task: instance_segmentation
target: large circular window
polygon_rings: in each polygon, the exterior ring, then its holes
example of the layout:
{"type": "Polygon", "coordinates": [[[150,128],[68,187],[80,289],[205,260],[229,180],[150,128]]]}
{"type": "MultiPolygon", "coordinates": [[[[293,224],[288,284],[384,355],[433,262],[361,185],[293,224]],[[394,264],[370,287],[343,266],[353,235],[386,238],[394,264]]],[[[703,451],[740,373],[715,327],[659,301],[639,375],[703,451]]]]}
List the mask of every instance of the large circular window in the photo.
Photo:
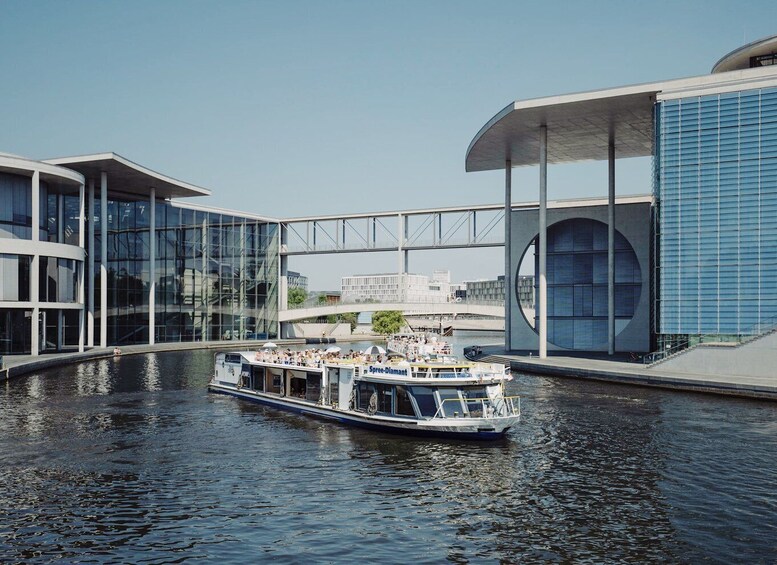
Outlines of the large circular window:
{"type": "MultiPolygon", "coordinates": [[[[547,266],[547,291],[548,341],[558,347],[577,350],[594,350],[606,345],[608,338],[607,320],[608,316],[608,255],[607,251],[608,233],[607,224],[594,220],[577,218],[556,223],[548,227],[547,266]]],[[[615,230],[615,322],[616,336],[626,327],[634,315],[641,295],[641,272],[636,254],[622,234],[615,230]]],[[[515,295],[528,322],[536,329],[538,322],[538,310],[533,309],[538,296],[538,258],[535,238],[525,251],[515,278],[515,295]],[[526,276],[532,272],[536,275],[531,282],[526,276]],[[528,291],[528,285],[534,286],[534,293],[528,291]]]]}

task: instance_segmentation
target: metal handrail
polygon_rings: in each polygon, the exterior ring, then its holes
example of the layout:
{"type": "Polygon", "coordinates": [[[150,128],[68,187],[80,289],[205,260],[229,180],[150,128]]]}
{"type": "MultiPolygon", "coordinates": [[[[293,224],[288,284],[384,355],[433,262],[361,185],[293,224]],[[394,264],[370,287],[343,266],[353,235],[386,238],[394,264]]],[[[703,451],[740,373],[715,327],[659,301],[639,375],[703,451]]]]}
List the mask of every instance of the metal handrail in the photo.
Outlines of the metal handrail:
{"type": "Polygon", "coordinates": [[[467,304],[477,306],[503,306],[505,301],[493,300],[487,300],[467,299],[442,301],[426,300],[414,300],[411,298],[404,300],[398,300],[376,302],[349,300],[340,301],[335,303],[319,303],[314,300],[307,300],[301,303],[287,305],[286,310],[291,310],[311,308],[352,305],[361,307],[370,305],[393,304],[412,304],[425,305],[434,304],[438,305],[447,304],[467,304]]]}
{"type": "MultiPolygon", "coordinates": [[[[667,358],[670,356],[690,348],[697,345],[721,342],[721,334],[705,334],[686,339],[666,349],[649,353],[642,357],[644,365],[651,365],[667,358]]],[[[738,346],[754,340],[767,333],[777,329],[777,316],[773,316],[750,326],[734,336],[733,342],[738,346]]]]}
{"type": "Polygon", "coordinates": [[[446,402],[455,402],[468,405],[467,410],[460,413],[454,411],[454,418],[487,418],[485,419],[500,417],[517,416],[521,414],[520,395],[509,396],[494,399],[488,398],[451,398],[443,399],[435,414],[431,419],[442,419],[449,418],[443,409],[446,402]],[[480,416],[473,416],[469,405],[479,403],[481,404],[480,416]]]}

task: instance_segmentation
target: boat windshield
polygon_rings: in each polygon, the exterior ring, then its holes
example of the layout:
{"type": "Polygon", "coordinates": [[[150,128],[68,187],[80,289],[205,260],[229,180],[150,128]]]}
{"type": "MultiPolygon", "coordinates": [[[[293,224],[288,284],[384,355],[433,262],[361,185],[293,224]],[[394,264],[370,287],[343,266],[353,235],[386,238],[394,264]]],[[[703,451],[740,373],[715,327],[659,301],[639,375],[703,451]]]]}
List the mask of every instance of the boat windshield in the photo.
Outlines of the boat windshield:
{"type": "Polygon", "coordinates": [[[426,417],[433,417],[437,411],[437,406],[433,388],[417,386],[409,387],[410,392],[415,400],[420,412],[421,416],[426,417]]]}

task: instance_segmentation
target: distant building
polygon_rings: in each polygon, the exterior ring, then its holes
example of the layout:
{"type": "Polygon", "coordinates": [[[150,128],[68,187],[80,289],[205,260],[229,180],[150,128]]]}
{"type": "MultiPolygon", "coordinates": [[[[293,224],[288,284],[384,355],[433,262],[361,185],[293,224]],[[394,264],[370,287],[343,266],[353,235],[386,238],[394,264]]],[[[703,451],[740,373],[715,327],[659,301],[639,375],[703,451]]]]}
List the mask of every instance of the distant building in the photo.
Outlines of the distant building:
{"type": "Polygon", "coordinates": [[[307,292],[308,290],[308,278],[298,272],[292,271],[287,271],[287,279],[288,289],[295,288],[299,288],[307,292]]]}
{"type": "Polygon", "coordinates": [[[480,301],[484,302],[491,301],[503,301],[505,296],[504,283],[504,276],[500,276],[494,280],[486,280],[466,281],[466,296],[468,301],[480,301]]]}
{"type": "Polygon", "coordinates": [[[516,293],[518,297],[520,305],[523,307],[533,309],[535,304],[535,298],[534,285],[535,277],[532,275],[519,275],[516,284],[516,293]]]}
{"type": "Polygon", "coordinates": [[[341,293],[336,291],[324,291],[319,293],[319,303],[323,302],[326,305],[333,305],[341,303],[341,293]]]}
{"type": "MultiPolygon", "coordinates": [[[[502,275],[496,279],[488,280],[468,281],[465,283],[466,289],[465,295],[468,300],[488,302],[489,301],[504,301],[505,295],[504,281],[505,277],[502,275]]],[[[523,275],[518,277],[516,284],[516,292],[519,297],[521,306],[528,308],[534,308],[534,277],[530,275],[523,275]]]]}
{"type": "Polygon", "coordinates": [[[450,300],[450,286],[448,282],[430,280],[427,275],[411,274],[404,274],[400,276],[397,272],[388,274],[352,275],[342,278],[342,302],[402,302],[425,303],[444,303],[450,300]]]}

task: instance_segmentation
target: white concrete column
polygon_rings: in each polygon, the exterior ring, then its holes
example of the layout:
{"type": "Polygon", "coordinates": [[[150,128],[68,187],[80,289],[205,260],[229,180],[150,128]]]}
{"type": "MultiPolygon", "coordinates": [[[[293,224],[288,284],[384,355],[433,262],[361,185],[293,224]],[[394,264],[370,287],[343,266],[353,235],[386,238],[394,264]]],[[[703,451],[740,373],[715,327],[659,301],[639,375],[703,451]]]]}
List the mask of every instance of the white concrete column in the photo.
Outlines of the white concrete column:
{"type": "Polygon", "coordinates": [[[608,152],[609,183],[608,190],[608,305],[608,351],[609,355],[613,355],[615,351],[615,255],[614,251],[615,215],[615,152],[614,139],[610,138],[608,152]]]}
{"type": "MultiPolygon", "coordinates": [[[[64,205],[64,194],[58,194],[56,198],[57,200],[57,239],[58,243],[65,243],[65,228],[64,224],[65,220],[64,205]]],[[[63,336],[64,326],[63,313],[60,308],[56,314],[56,325],[57,329],[56,344],[57,351],[61,351],[63,344],[63,336]]],[[[58,264],[55,269],[59,276],[58,264]]],[[[44,340],[45,338],[45,329],[44,331],[44,340]]]]}
{"type": "MultiPolygon", "coordinates": [[[[279,290],[278,297],[279,303],[278,312],[284,311],[288,309],[288,256],[281,254],[278,274],[279,276],[279,290]]],[[[290,322],[278,322],[278,338],[286,338],[291,337],[293,324],[290,322]]],[[[288,238],[288,225],[284,223],[279,224],[281,249],[287,244],[288,238]]],[[[313,236],[315,239],[315,221],[313,226],[313,236]]],[[[314,242],[313,247],[316,247],[314,242]]]]}
{"type": "Polygon", "coordinates": [[[246,283],[247,285],[246,272],[246,220],[242,219],[240,226],[240,270],[239,293],[239,310],[240,314],[239,323],[240,339],[245,339],[247,334],[246,323],[246,310],[247,306],[246,291],[246,283]]]}
{"type": "Polygon", "coordinates": [[[150,193],[150,222],[149,245],[150,249],[149,264],[150,272],[148,304],[149,322],[149,344],[153,345],[155,342],[155,301],[156,279],[156,225],[155,202],[155,188],[151,186],[150,193]]]}
{"type": "Polygon", "coordinates": [[[91,348],[94,347],[94,331],[95,291],[95,264],[94,260],[95,254],[95,184],[93,179],[89,179],[88,192],[88,205],[87,209],[89,221],[88,226],[87,267],[87,271],[86,275],[89,281],[89,292],[87,298],[87,346],[91,348]]]}
{"type": "Polygon", "coordinates": [[[539,313],[539,358],[547,358],[547,235],[547,126],[543,125],[540,129],[540,154],[539,158],[540,164],[539,225],[538,243],[539,251],[539,295],[538,299],[539,313]]]}
{"type": "Polygon", "coordinates": [[[78,244],[83,250],[85,242],[85,232],[84,234],[85,226],[85,188],[84,184],[79,184],[79,212],[78,222],[79,229],[78,244]]]}
{"type": "Polygon", "coordinates": [[[65,215],[64,212],[64,194],[57,194],[57,239],[58,243],[65,243],[64,238],[65,231],[64,226],[65,215]]]}
{"type": "Polygon", "coordinates": [[[398,283],[397,296],[398,302],[402,302],[404,295],[404,261],[403,248],[404,236],[403,215],[398,213],[397,241],[398,243],[398,283]]]}
{"type": "MultiPolygon", "coordinates": [[[[403,257],[404,255],[403,264],[403,273],[405,274],[409,273],[409,250],[403,247],[403,257]]],[[[403,242],[407,241],[409,237],[409,222],[407,216],[403,216],[403,242]]]]}
{"type": "Polygon", "coordinates": [[[512,276],[511,259],[512,254],[511,247],[511,221],[512,199],[512,169],[511,160],[505,160],[505,207],[504,212],[505,244],[504,248],[505,252],[504,262],[505,306],[505,349],[508,351],[512,350],[511,333],[512,314],[511,301],[512,276]]]}
{"type": "Polygon", "coordinates": [[[39,171],[35,171],[32,176],[31,189],[31,204],[32,230],[31,239],[36,242],[40,240],[40,175],[39,171]]]}
{"type": "MultiPolygon", "coordinates": [[[[77,262],[78,284],[78,301],[81,305],[79,312],[79,333],[78,348],[79,352],[84,352],[85,332],[85,276],[84,261],[77,262]]],[[[85,188],[83,184],[79,184],[79,248],[85,249],[85,188]]]]}
{"type": "Polygon", "coordinates": [[[64,341],[64,314],[62,310],[58,308],[57,313],[57,334],[56,343],[57,351],[61,351],[63,347],[64,341]]]}
{"type": "Polygon", "coordinates": [[[107,347],[108,291],[107,287],[108,281],[107,259],[108,247],[108,217],[107,192],[108,188],[107,177],[107,173],[101,172],[101,192],[100,196],[101,214],[101,229],[100,233],[101,237],[101,252],[100,275],[101,284],[100,295],[100,303],[101,307],[100,314],[100,347],[104,348],[107,347]]]}
{"type": "Polygon", "coordinates": [[[199,212],[197,213],[203,216],[201,225],[202,239],[202,257],[201,264],[203,285],[202,292],[203,315],[201,319],[202,323],[202,337],[201,341],[209,341],[209,329],[211,309],[210,304],[210,297],[209,286],[210,276],[208,272],[208,251],[209,247],[208,234],[207,213],[199,212]]]}
{"type": "MultiPolygon", "coordinates": [[[[31,295],[30,295],[33,306],[30,323],[31,323],[31,340],[30,347],[32,355],[39,355],[40,345],[39,337],[40,329],[40,309],[39,305],[40,299],[40,255],[36,253],[32,256],[30,273],[31,295]]],[[[32,221],[31,240],[35,242],[39,241],[40,209],[40,183],[39,170],[33,173],[31,184],[31,211],[32,221]]]]}
{"type": "Polygon", "coordinates": [[[79,352],[83,352],[85,348],[86,328],[85,292],[85,273],[84,262],[77,262],[78,282],[78,299],[81,306],[79,313],[79,327],[78,350],[79,352]]]}

